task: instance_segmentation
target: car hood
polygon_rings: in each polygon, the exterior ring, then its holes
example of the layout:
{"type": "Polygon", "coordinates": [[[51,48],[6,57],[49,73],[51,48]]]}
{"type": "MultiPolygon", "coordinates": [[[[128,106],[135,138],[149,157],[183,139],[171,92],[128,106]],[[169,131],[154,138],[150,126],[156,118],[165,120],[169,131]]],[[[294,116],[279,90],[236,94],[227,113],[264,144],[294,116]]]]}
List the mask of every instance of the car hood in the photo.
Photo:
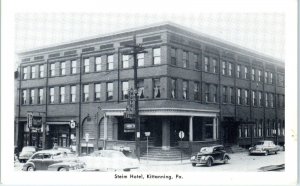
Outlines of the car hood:
{"type": "Polygon", "coordinates": [[[198,152],[197,155],[201,155],[199,156],[206,155],[213,155],[213,153],[207,152],[198,152]]]}
{"type": "Polygon", "coordinates": [[[252,148],[257,149],[261,149],[265,147],[262,145],[256,145],[252,148]]]}
{"type": "Polygon", "coordinates": [[[33,152],[27,151],[25,152],[21,152],[19,156],[26,156],[27,157],[32,155],[33,154],[35,153],[33,152]]]}
{"type": "Polygon", "coordinates": [[[129,158],[110,158],[100,157],[96,157],[84,156],[86,157],[81,157],[80,160],[84,162],[86,166],[87,169],[101,169],[105,170],[110,169],[118,170],[127,169],[137,168],[139,167],[139,163],[138,160],[129,158]]]}

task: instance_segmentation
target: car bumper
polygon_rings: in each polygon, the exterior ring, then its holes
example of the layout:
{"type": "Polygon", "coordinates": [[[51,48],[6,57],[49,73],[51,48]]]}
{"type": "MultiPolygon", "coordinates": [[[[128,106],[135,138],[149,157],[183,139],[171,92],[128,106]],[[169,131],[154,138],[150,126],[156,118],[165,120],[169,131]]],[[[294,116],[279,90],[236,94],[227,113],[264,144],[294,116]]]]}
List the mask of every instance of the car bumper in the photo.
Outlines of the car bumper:
{"type": "Polygon", "coordinates": [[[263,154],[267,152],[264,150],[252,150],[248,152],[251,154],[263,154]]]}
{"type": "Polygon", "coordinates": [[[191,160],[191,163],[200,164],[206,164],[207,162],[207,160],[191,160]]]}

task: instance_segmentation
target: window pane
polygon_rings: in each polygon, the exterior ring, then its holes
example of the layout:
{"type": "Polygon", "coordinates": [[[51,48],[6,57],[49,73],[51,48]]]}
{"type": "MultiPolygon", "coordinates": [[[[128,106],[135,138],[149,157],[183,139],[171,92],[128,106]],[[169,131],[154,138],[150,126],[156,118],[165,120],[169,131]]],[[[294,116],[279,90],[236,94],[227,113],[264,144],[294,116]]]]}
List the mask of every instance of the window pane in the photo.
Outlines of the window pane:
{"type": "Polygon", "coordinates": [[[160,98],[160,79],[154,79],[153,82],[154,91],[153,89],[154,94],[154,98],[160,98]]]}
{"type": "Polygon", "coordinates": [[[77,61],[75,60],[71,62],[72,64],[72,68],[71,72],[72,74],[76,74],[77,68],[77,61]]]}
{"type": "Polygon", "coordinates": [[[161,60],[160,55],[161,57],[161,52],[160,48],[156,48],[152,50],[154,51],[153,52],[154,64],[160,64],[161,62],[161,60]]]}
{"type": "Polygon", "coordinates": [[[137,55],[138,63],[139,68],[140,66],[144,66],[144,53],[141,53],[137,55]]]}

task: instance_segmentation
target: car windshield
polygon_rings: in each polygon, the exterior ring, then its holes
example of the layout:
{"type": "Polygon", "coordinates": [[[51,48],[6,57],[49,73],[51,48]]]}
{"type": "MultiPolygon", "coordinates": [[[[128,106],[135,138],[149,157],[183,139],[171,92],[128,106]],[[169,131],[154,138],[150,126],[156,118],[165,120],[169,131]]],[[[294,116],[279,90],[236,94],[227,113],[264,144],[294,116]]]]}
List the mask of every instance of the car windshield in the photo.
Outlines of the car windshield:
{"type": "Polygon", "coordinates": [[[213,147],[202,147],[200,151],[202,153],[212,153],[213,151],[213,147]]]}
{"type": "Polygon", "coordinates": [[[122,152],[116,151],[102,151],[100,152],[102,157],[111,157],[115,158],[122,157],[126,157],[122,152]]]}
{"type": "Polygon", "coordinates": [[[263,145],[264,143],[262,140],[261,142],[258,142],[254,145],[263,145]]]}
{"type": "Polygon", "coordinates": [[[22,151],[27,152],[35,152],[35,148],[33,147],[23,147],[22,151]]]}

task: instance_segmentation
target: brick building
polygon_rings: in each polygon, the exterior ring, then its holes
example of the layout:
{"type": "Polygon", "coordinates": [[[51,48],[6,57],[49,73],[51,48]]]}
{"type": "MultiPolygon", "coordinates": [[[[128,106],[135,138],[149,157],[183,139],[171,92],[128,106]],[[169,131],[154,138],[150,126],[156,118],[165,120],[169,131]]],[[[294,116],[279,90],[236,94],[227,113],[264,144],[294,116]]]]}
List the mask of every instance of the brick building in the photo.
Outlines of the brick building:
{"type": "Polygon", "coordinates": [[[284,63],[278,60],[241,47],[212,38],[171,23],[164,23],[141,28],[129,30],[73,42],[26,51],[18,54],[20,62],[19,75],[16,79],[15,144],[20,147],[28,145],[35,145],[41,148],[52,148],[53,144],[68,147],[72,145],[77,146],[81,152],[91,152],[95,149],[104,148],[126,147],[135,151],[135,139],[134,124],[123,116],[126,109],[129,90],[133,87],[133,58],[127,53],[131,50],[124,45],[133,44],[133,35],[136,35],[136,42],[143,45],[147,53],[138,54],[138,85],[141,150],[145,148],[145,137],[144,132],[151,132],[149,139],[151,146],[158,146],[167,151],[171,147],[180,145],[193,151],[198,150],[200,146],[212,143],[237,144],[241,146],[248,146],[258,140],[265,139],[272,139],[280,144],[284,143],[284,130],[285,126],[284,109],[284,63]],[[32,128],[28,126],[28,114],[33,116],[32,128]],[[185,137],[180,141],[178,135],[178,131],[184,131],[185,137]],[[75,128],[69,127],[72,120],[77,124],[75,128]],[[89,141],[84,140],[87,133],[89,137],[89,141]]]}

